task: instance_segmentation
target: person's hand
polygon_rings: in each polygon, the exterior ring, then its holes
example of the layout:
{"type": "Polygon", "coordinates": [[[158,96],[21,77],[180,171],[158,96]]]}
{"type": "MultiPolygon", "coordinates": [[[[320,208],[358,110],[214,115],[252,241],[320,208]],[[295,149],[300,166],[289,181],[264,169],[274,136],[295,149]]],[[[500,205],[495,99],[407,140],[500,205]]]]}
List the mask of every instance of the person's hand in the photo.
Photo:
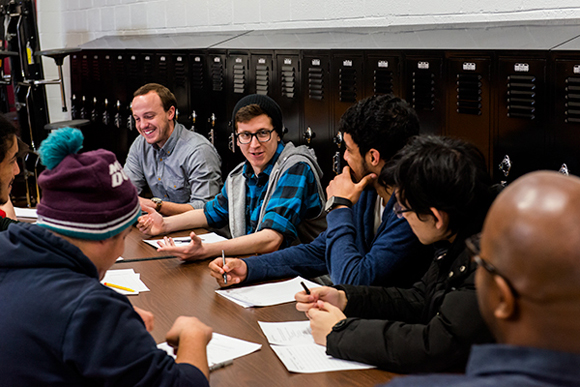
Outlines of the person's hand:
{"type": "Polygon", "coordinates": [[[139,314],[143,321],[145,325],[147,331],[150,332],[154,329],[154,317],[153,313],[150,312],[134,306],[134,310],[139,314]]]}
{"type": "Polygon", "coordinates": [[[242,259],[234,258],[226,258],[226,265],[223,267],[223,260],[221,257],[214,260],[209,263],[210,275],[216,279],[220,287],[226,287],[243,282],[247,276],[247,265],[242,259]],[[223,277],[223,273],[227,273],[227,284],[224,284],[223,277]]]}
{"type": "Polygon", "coordinates": [[[347,300],[346,295],[344,291],[329,287],[323,286],[325,287],[317,287],[310,289],[310,295],[307,295],[304,290],[295,294],[295,298],[297,302],[296,307],[298,311],[308,312],[312,308],[316,308],[319,300],[326,302],[338,308],[342,311],[346,308],[347,300]]]}
{"type": "Polygon", "coordinates": [[[313,308],[309,309],[306,313],[309,319],[313,337],[315,342],[320,345],[326,346],[326,337],[331,332],[334,325],[340,321],[346,318],[343,312],[338,308],[330,304],[330,303],[319,300],[313,308]]]}
{"type": "Polygon", "coordinates": [[[182,260],[194,260],[207,258],[206,254],[207,254],[201,239],[193,231],[190,233],[191,243],[177,245],[173,239],[169,237],[164,237],[163,240],[158,242],[159,246],[160,246],[157,251],[164,252],[175,256],[182,260]]]}
{"type": "Polygon", "coordinates": [[[353,183],[349,167],[345,166],[342,173],[338,175],[331,181],[326,189],[327,196],[328,198],[335,196],[349,199],[354,204],[358,201],[362,192],[367,185],[378,177],[373,173],[364,176],[358,183],[353,183]]]}
{"type": "Polygon", "coordinates": [[[142,233],[149,235],[157,235],[165,233],[165,224],[163,216],[156,212],[154,208],[150,208],[146,207],[145,210],[148,214],[139,217],[137,227],[142,233]]]}
{"type": "Polygon", "coordinates": [[[201,341],[204,346],[208,344],[212,337],[212,329],[194,317],[179,316],[175,321],[173,325],[166,335],[166,340],[169,345],[175,349],[179,347],[180,340],[185,334],[197,342],[201,341]]]}
{"type": "Polygon", "coordinates": [[[142,211],[150,212],[146,210],[148,209],[154,210],[156,209],[156,205],[152,200],[145,198],[139,197],[139,201],[142,211]]]}

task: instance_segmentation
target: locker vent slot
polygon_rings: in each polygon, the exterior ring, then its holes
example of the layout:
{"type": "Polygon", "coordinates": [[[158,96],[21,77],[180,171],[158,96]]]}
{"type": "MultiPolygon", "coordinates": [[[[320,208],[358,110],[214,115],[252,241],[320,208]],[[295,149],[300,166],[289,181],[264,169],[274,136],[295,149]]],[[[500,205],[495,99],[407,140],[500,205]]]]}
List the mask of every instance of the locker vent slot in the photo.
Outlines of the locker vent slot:
{"type": "Polygon", "coordinates": [[[296,78],[295,69],[293,66],[285,65],[282,66],[281,79],[281,85],[282,95],[288,98],[293,99],[295,95],[295,88],[296,78]]]}
{"type": "Polygon", "coordinates": [[[322,69],[318,67],[312,67],[308,69],[308,81],[309,95],[309,99],[320,100],[324,100],[324,74],[322,69]]]}
{"type": "Polygon", "coordinates": [[[511,118],[520,118],[530,120],[534,120],[536,117],[536,77],[532,75],[509,75],[507,78],[507,116],[511,118]]]}
{"type": "Polygon", "coordinates": [[[352,103],[356,102],[357,95],[356,84],[356,69],[344,67],[339,70],[339,98],[340,102],[348,102],[352,103]]]}
{"type": "Polygon", "coordinates": [[[97,82],[101,82],[102,81],[101,76],[101,71],[99,63],[99,59],[96,55],[92,57],[91,58],[91,73],[93,81],[97,82]]]}
{"type": "Polygon", "coordinates": [[[187,65],[184,60],[178,61],[177,58],[174,58],[174,77],[175,85],[178,86],[184,87],[187,83],[187,65]]]}
{"type": "Polygon", "coordinates": [[[569,77],[566,79],[565,96],[565,116],[566,114],[565,123],[580,123],[580,77],[569,77]]]}
{"type": "Polygon", "coordinates": [[[125,77],[124,57],[120,58],[116,57],[114,63],[115,71],[115,75],[117,79],[119,79],[123,80],[125,77]]]}
{"type": "MultiPolygon", "coordinates": [[[[191,85],[193,90],[203,90],[204,88],[204,83],[203,64],[200,62],[193,62],[192,66],[191,67],[192,71],[191,72],[191,85]]],[[[212,73],[213,71],[213,66],[212,68],[212,73]]]]}
{"type": "Polygon", "coordinates": [[[270,70],[268,66],[262,64],[258,64],[256,68],[256,93],[263,95],[268,95],[269,89],[269,84],[270,70]]]}
{"type": "Polygon", "coordinates": [[[165,86],[169,86],[168,81],[167,59],[166,57],[166,60],[162,60],[159,58],[157,58],[158,62],[158,75],[157,73],[158,83],[159,83],[165,86]]]}
{"type": "Polygon", "coordinates": [[[90,69],[87,55],[85,55],[82,57],[81,64],[81,72],[82,78],[86,80],[90,79],[90,69]]]}
{"type": "MultiPolygon", "coordinates": [[[[135,56],[128,61],[128,66],[127,73],[128,77],[132,82],[130,83],[136,84],[139,79],[139,73],[140,75],[139,67],[135,56]]],[[[141,81],[138,82],[141,83],[141,81]]]]}
{"type": "Polygon", "coordinates": [[[233,67],[233,92],[239,94],[243,94],[245,91],[245,71],[246,73],[245,66],[242,64],[235,64],[233,67]]]}
{"type": "Polygon", "coordinates": [[[374,94],[386,94],[393,93],[393,72],[388,69],[379,68],[374,70],[374,94]]]}
{"type": "Polygon", "coordinates": [[[424,110],[433,111],[435,107],[435,74],[427,70],[415,71],[412,74],[412,106],[417,110],[424,110]]]}
{"type": "Polygon", "coordinates": [[[481,98],[482,91],[482,81],[481,83],[482,76],[478,74],[457,74],[457,90],[457,112],[463,114],[481,115],[482,103],[481,105],[482,97],[481,98]]]}
{"type": "Polygon", "coordinates": [[[224,73],[223,68],[221,63],[217,63],[213,62],[211,68],[212,90],[218,92],[223,90],[224,79],[224,73]]]}
{"type": "Polygon", "coordinates": [[[145,83],[155,82],[154,78],[153,61],[151,60],[151,56],[148,55],[144,57],[143,64],[143,72],[145,83]]]}

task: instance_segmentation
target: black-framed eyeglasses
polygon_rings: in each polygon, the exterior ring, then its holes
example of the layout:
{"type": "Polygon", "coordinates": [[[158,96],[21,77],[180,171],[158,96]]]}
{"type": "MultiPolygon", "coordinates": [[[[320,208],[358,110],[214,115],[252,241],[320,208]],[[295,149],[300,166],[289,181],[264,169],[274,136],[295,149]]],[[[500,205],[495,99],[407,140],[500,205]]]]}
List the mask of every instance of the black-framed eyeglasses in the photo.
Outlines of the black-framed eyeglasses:
{"type": "Polygon", "coordinates": [[[393,210],[393,211],[399,219],[403,218],[403,213],[408,212],[414,212],[414,210],[405,208],[401,205],[400,205],[398,201],[394,203],[393,210]]]}
{"type": "Polygon", "coordinates": [[[264,129],[259,129],[256,133],[244,132],[236,133],[236,137],[241,144],[247,144],[251,143],[253,137],[255,136],[259,143],[263,143],[267,142],[271,140],[271,136],[275,129],[270,130],[264,129]]]}
{"type": "Polygon", "coordinates": [[[480,254],[481,253],[480,246],[481,232],[466,239],[465,244],[468,252],[472,260],[479,266],[484,268],[488,272],[492,275],[497,276],[501,278],[505,281],[515,298],[521,297],[519,293],[513,286],[510,280],[498,271],[496,267],[482,258],[480,254]]]}

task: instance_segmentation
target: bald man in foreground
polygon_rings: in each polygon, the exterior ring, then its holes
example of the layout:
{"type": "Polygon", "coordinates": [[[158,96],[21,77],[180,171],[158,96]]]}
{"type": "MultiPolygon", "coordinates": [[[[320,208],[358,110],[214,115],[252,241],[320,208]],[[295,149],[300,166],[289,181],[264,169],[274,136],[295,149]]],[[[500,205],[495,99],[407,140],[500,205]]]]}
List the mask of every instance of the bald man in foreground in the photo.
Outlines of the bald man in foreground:
{"type": "Polygon", "coordinates": [[[507,187],[498,197],[488,213],[481,236],[481,251],[478,237],[472,237],[468,244],[479,267],[476,273],[476,284],[480,311],[499,344],[473,346],[465,375],[440,375],[414,376],[396,379],[389,386],[427,386],[431,387],[488,386],[500,387],[505,386],[580,386],[580,178],[564,176],[554,172],[536,172],[524,176],[507,187]]]}

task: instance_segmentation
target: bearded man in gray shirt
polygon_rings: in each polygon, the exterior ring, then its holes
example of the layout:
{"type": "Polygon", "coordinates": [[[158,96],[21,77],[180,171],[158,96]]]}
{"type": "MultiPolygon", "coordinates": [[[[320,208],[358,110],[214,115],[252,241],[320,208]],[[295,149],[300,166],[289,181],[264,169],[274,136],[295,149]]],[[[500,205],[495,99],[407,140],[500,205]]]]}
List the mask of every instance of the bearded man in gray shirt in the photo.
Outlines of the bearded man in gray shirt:
{"type": "Polygon", "coordinates": [[[129,178],[137,188],[140,196],[148,185],[154,198],[148,199],[139,197],[142,210],[149,207],[166,216],[173,215],[196,209],[201,208],[219,192],[222,182],[220,170],[221,160],[214,146],[203,136],[187,129],[181,124],[175,121],[177,101],[169,89],[159,84],[149,83],[136,90],[132,104],[132,113],[140,135],[133,143],[129,151],[124,169],[129,178]]]}

